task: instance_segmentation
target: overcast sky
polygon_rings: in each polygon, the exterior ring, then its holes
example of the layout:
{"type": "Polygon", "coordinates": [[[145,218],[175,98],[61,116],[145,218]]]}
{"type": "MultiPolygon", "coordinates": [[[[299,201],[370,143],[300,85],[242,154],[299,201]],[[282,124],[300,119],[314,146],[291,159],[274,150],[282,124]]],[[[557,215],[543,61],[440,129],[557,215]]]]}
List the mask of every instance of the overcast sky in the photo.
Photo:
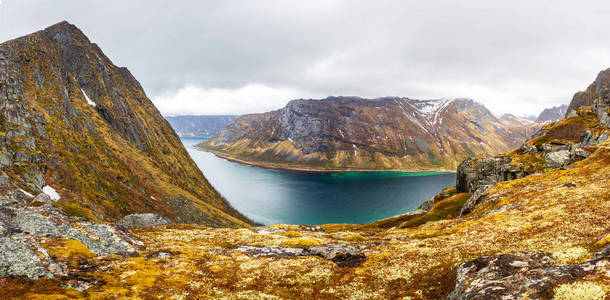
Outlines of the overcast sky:
{"type": "Polygon", "coordinates": [[[318,98],[330,95],[354,95],[366,97],[397,96],[424,99],[447,97],[469,97],[484,104],[495,113],[538,114],[543,108],[568,103],[575,92],[586,88],[600,70],[610,67],[610,1],[453,1],[334,1],[330,0],[276,1],[86,0],[0,0],[0,40],[6,40],[39,30],[63,20],[75,24],[118,65],[128,67],[164,115],[193,114],[236,114],[266,111],[279,108],[293,98],[318,98]]]}

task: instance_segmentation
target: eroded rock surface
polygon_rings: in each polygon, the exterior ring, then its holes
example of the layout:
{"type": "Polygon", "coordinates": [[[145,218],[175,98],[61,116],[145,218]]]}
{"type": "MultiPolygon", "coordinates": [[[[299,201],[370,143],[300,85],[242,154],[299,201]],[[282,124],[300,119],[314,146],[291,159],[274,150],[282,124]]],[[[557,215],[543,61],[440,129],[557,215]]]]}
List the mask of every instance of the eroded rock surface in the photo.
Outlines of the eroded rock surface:
{"type": "Polygon", "coordinates": [[[358,247],[344,244],[329,244],[327,245],[323,245],[308,247],[287,247],[275,245],[263,246],[241,246],[234,249],[234,251],[237,251],[253,257],[272,257],[281,258],[312,255],[315,256],[319,256],[332,261],[336,263],[340,266],[353,266],[358,265],[366,260],[364,254],[359,253],[365,246],[358,247]]]}
{"type": "MultiPolygon", "coordinates": [[[[77,241],[85,246],[94,254],[98,256],[105,256],[111,254],[128,255],[134,253],[141,244],[119,228],[113,225],[91,223],[80,218],[70,217],[46,202],[40,207],[28,207],[9,195],[23,193],[13,187],[4,186],[1,193],[9,196],[0,196],[0,277],[15,276],[24,276],[34,279],[41,277],[53,277],[66,275],[66,267],[53,261],[40,242],[47,239],[67,239],[77,241]]],[[[45,198],[38,196],[34,199],[45,198]]]]}
{"type": "Polygon", "coordinates": [[[503,157],[477,158],[471,158],[466,160],[459,165],[457,171],[456,188],[458,193],[475,193],[480,187],[502,181],[510,180],[527,176],[529,174],[520,168],[509,164],[514,160],[510,157],[507,156],[503,157]]]}
{"type": "Polygon", "coordinates": [[[115,224],[130,228],[135,227],[154,227],[172,224],[170,220],[164,217],[155,214],[149,213],[144,214],[134,214],[126,216],[115,224]]]}
{"type": "Polygon", "coordinates": [[[571,282],[592,274],[610,271],[610,245],[599,252],[591,259],[581,264],[563,265],[556,263],[551,254],[540,252],[521,252],[480,257],[474,260],[460,264],[457,268],[457,277],[455,290],[449,295],[449,299],[519,299],[527,296],[532,299],[551,298],[553,289],[559,283],[571,282]]]}

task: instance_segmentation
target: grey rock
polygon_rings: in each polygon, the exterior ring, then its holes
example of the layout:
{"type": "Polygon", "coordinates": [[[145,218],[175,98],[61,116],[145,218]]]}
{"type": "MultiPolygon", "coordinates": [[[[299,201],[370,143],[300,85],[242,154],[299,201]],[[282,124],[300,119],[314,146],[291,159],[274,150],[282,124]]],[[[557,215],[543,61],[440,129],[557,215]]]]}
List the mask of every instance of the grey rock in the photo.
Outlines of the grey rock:
{"type": "Polygon", "coordinates": [[[283,246],[272,245],[270,246],[241,246],[234,249],[234,250],[245,254],[254,257],[277,257],[281,258],[288,257],[302,256],[309,255],[309,253],[306,249],[302,248],[283,247],[283,246]]]}
{"type": "Polygon", "coordinates": [[[169,205],[174,211],[177,218],[176,223],[201,224],[212,227],[218,228],[223,226],[222,222],[205,213],[200,209],[196,207],[194,203],[183,195],[180,195],[174,198],[167,198],[166,200],[169,205]]]}
{"type": "Polygon", "coordinates": [[[547,167],[552,168],[557,168],[565,166],[570,162],[570,151],[568,150],[558,150],[560,151],[550,152],[545,154],[544,156],[545,162],[547,167]]]}
{"type": "Polygon", "coordinates": [[[571,147],[571,145],[566,143],[558,143],[554,142],[556,143],[545,143],[541,145],[542,150],[545,154],[549,153],[554,152],[565,150],[569,150],[571,147]]]}
{"type": "Polygon", "coordinates": [[[569,265],[556,265],[550,254],[539,252],[522,252],[485,256],[460,264],[456,269],[457,275],[455,289],[449,294],[448,299],[516,299],[520,298],[539,299],[551,298],[550,292],[557,284],[574,281],[597,272],[604,272],[610,262],[610,245],[596,254],[594,258],[581,264],[569,265]]]}
{"type": "Polygon", "coordinates": [[[127,255],[135,252],[135,245],[142,245],[131,238],[124,232],[120,232],[120,230],[113,226],[102,224],[85,224],[81,226],[86,229],[91,235],[92,233],[95,238],[84,239],[80,240],[86,246],[94,253],[99,256],[103,256],[113,254],[127,255]]]}
{"type": "Polygon", "coordinates": [[[343,267],[352,267],[357,266],[366,260],[365,254],[359,253],[363,248],[341,244],[329,244],[310,247],[298,248],[286,247],[274,245],[266,246],[241,246],[232,250],[240,252],[253,257],[270,257],[281,258],[302,256],[306,256],[310,255],[317,256],[330,260],[343,267]]]}
{"type": "Polygon", "coordinates": [[[308,249],[311,254],[319,256],[329,260],[333,260],[340,256],[347,255],[353,255],[360,251],[360,249],[356,247],[350,245],[338,244],[330,244],[326,245],[322,245],[309,247],[308,249]]]}
{"type": "Polygon", "coordinates": [[[254,231],[255,231],[260,234],[268,235],[275,234],[285,233],[286,231],[282,229],[274,229],[261,226],[257,227],[255,227],[249,228],[254,231]]]}
{"type": "MultiPolygon", "coordinates": [[[[44,238],[61,238],[79,241],[95,254],[101,257],[110,254],[128,255],[133,253],[143,244],[130,237],[128,233],[113,225],[91,223],[83,219],[68,216],[51,205],[46,205],[35,207],[22,204],[23,199],[16,199],[24,193],[0,175],[0,189],[5,196],[0,197],[0,277],[11,276],[25,276],[32,279],[43,277],[53,278],[57,276],[65,276],[67,267],[52,260],[44,248],[40,246],[39,241],[44,238]]],[[[34,200],[49,203],[48,196],[41,194],[34,198],[34,200]]]]}
{"type": "Polygon", "coordinates": [[[170,220],[164,217],[155,214],[149,213],[143,214],[134,214],[126,216],[115,224],[130,228],[135,227],[155,227],[172,224],[170,220]]]}
{"type": "Polygon", "coordinates": [[[0,278],[11,276],[25,276],[31,279],[37,279],[41,277],[53,278],[56,276],[62,276],[67,273],[61,266],[52,261],[45,249],[40,246],[33,238],[23,234],[15,234],[11,236],[0,237],[0,278]]]}
{"type": "Polygon", "coordinates": [[[41,193],[37,195],[31,202],[32,203],[40,202],[43,203],[50,205],[52,205],[53,201],[52,200],[48,195],[44,193],[41,193]]]}
{"type": "Polygon", "coordinates": [[[537,152],[537,148],[534,146],[525,144],[521,146],[518,151],[519,154],[532,154],[537,152]]]}
{"type": "Polygon", "coordinates": [[[578,114],[576,110],[573,109],[571,110],[567,113],[566,118],[578,117],[578,114]]]}
{"type": "Polygon", "coordinates": [[[570,152],[569,164],[570,163],[571,163],[582,160],[588,158],[591,154],[591,153],[580,147],[575,145],[570,152]]]}
{"type": "Polygon", "coordinates": [[[473,211],[475,207],[487,201],[488,199],[489,192],[495,185],[485,185],[478,188],[470,198],[466,202],[463,206],[460,212],[460,217],[473,211]]]}
{"type": "Polygon", "coordinates": [[[458,193],[473,193],[480,187],[502,181],[511,180],[524,177],[530,175],[529,173],[516,166],[511,166],[512,158],[508,157],[475,158],[477,157],[465,160],[458,166],[456,180],[456,189],[458,193]]]}

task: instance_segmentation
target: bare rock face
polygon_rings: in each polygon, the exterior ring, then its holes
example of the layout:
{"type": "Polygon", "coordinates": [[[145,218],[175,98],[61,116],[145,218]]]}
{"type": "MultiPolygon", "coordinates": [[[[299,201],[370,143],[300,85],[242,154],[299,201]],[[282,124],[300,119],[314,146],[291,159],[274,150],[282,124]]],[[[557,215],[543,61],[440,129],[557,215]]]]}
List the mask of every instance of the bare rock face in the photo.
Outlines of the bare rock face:
{"type": "Polygon", "coordinates": [[[321,257],[332,261],[341,266],[351,267],[359,265],[367,259],[363,254],[359,253],[362,249],[362,248],[349,245],[339,244],[330,244],[326,245],[299,248],[274,245],[264,246],[241,246],[232,250],[240,252],[253,257],[273,257],[280,258],[312,255],[321,257]]]}
{"type": "Polygon", "coordinates": [[[560,151],[549,152],[547,155],[546,153],[544,159],[545,157],[546,165],[550,168],[558,168],[567,165],[570,160],[570,151],[566,150],[558,150],[560,151]]]}
{"type": "Polygon", "coordinates": [[[474,154],[497,153],[510,150],[522,142],[532,133],[518,130],[505,124],[488,111],[483,105],[469,99],[418,100],[396,97],[369,99],[354,97],[329,97],[324,99],[299,99],[291,101],[282,109],[266,113],[240,116],[214,137],[199,147],[233,156],[254,163],[258,162],[280,164],[287,167],[300,166],[324,169],[341,168],[380,169],[454,169],[462,159],[474,154]]]}
{"type": "Polygon", "coordinates": [[[457,273],[456,286],[453,292],[449,295],[448,299],[520,299],[524,297],[532,299],[547,299],[552,297],[553,288],[560,283],[571,282],[585,276],[607,271],[610,263],[610,245],[603,250],[596,254],[594,258],[581,264],[567,265],[556,264],[550,254],[539,252],[521,252],[480,257],[474,260],[460,264],[456,269],[457,273]]]}
{"type": "Polygon", "coordinates": [[[494,187],[493,183],[488,185],[484,185],[479,187],[470,198],[465,203],[460,211],[460,217],[473,211],[475,207],[487,201],[489,197],[488,196],[489,191],[494,187]]]}
{"type": "Polygon", "coordinates": [[[464,161],[459,165],[457,170],[456,187],[458,193],[475,193],[480,187],[502,181],[510,180],[527,176],[529,174],[518,167],[512,166],[509,164],[513,161],[511,157],[506,156],[504,157],[480,158],[471,158],[464,161]]]}
{"type": "Polygon", "coordinates": [[[130,237],[128,233],[114,225],[98,224],[86,221],[80,218],[70,217],[51,205],[46,205],[35,207],[26,206],[16,199],[9,196],[20,192],[15,186],[5,186],[0,189],[3,195],[10,195],[0,197],[0,278],[12,276],[25,276],[31,279],[36,279],[42,277],[52,278],[66,275],[66,266],[54,261],[49,255],[40,242],[45,239],[65,239],[77,241],[86,247],[94,254],[98,256],[105,256],[110,254],[129,255],[133,253],[141,246],[140,242],[130,237]]]}
{"type": "Polygon", "coordinates": [[[129,228],[136,227],[155,227],[172,224],[171,220],[155,214],[149,213],[145,214],[134,214],[126,216],[122,219],[115,224],[129,228]]]}
{"type": "Polygon", "coordinates": [[[595,80],[585,91],[576,93],[573,98],[568,108],[567,113],[570,114],[573,109],[583,106],[593,106],[594,111],[600,121],[600,125],[610,127],[610,69],[607,69],[600,72],[595,80]]]}

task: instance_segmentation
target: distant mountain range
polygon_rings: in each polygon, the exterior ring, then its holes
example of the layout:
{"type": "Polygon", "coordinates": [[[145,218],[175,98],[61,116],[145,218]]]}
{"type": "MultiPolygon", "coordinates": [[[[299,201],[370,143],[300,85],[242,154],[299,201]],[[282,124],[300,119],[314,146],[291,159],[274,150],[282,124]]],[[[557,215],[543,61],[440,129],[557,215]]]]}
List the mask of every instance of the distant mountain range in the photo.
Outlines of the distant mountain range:
{"type": "Polygon", "coordinates": [[[194,116],[188,115],[176,116],[165,117],[178,135],[184,137],[193,137],[210,138],[215,135],[229,123],[238,117],[235,115],[198,115],[194,116]]]}
{"type": "Polygon", "coordinates": [[[354,97],[330,97],[322,100],[293,100],[282,109],[266,113],[245,115],[239,117],[229,124],[209,141],[198,146],[231,159],[262,166],[295,169],[333,170],[349,169],[434,170],[454,170],[461,160],[474,155],[506,152],[518,146],[531,135],[530,125],[515,118],[512,123],[498,118],[482,105],[470,99],[417,100],[397,97],[370,99],[354,97]]]}
{"type": "Polygon", "coordinates": [[[541,123],[548,122],[554,122],[563,119],[566,114],[568,107],[568,105],[564,104],[565,105],[557,106],[545,109],[538,117],[535,121],[541,123]]]}

